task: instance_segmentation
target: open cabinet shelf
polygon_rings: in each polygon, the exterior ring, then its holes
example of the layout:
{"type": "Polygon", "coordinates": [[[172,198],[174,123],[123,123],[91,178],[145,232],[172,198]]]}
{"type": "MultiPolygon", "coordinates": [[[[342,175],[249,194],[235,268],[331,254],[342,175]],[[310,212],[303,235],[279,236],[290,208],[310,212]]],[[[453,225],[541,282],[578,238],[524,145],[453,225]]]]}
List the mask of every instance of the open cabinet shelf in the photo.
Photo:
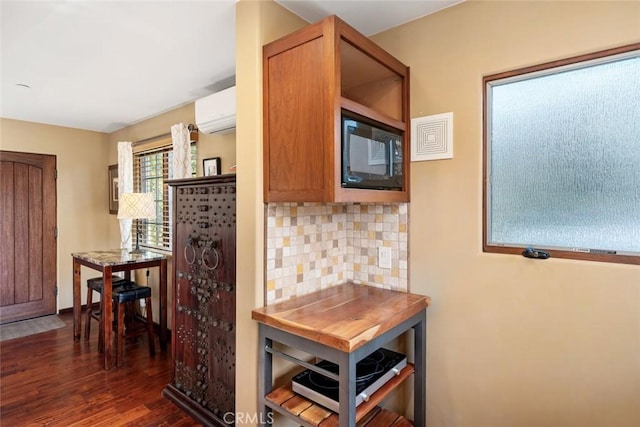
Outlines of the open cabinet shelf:
{"type": "MultiPolygon", "coordinates": [[[[293,392],[290,383],[274,390],[265,396],[268,405],[273,409],[281,413],[283,409],[289,413],[300,418],[313,426],[318,427],[338,426],[339,419],[337,414],[309,400],[305,397],[293,392]]],[[[385,416],[385,418],[391,418],[390,411],[376,411],[377,405],[410,376],[414,373],[414,366],[410,363],[382,387],[370,396],[370,398],[357,407],[355,418],[356,423],[363,421],[371,421],[369,415],[373,410],[376,416],[385,416]]],[[[414,425],[409,421],[397,414],[392,424],[379,424],[376,421],[376,425],[396,425],[395,423],[398,419],[402,418],[405,423],[401,425],[414,425]]]]}

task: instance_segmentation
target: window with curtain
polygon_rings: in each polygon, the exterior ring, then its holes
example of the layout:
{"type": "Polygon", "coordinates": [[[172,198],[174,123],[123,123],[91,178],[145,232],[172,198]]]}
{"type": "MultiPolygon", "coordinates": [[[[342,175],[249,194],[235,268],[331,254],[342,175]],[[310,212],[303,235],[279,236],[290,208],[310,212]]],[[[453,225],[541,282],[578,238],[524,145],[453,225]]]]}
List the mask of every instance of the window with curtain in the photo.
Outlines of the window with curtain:
{"type": "MultiPolygon", "coordinates": [[[[172,159],[172,145],[168,145],[134,153],[133,164],[134,190],[138,192],[146,192],[153,193],[156,204],[156,218],[151,220],[138,220],[142,233],[140,237],[140,245],[148,248],[168,251],[172,250],[172,232],[171,228],[172,216],[171,208],[172,202],[167,180],[172,179],[171,169],[172,159]]],[[[191,143],[191,152],[192,176],[196,176],[196,143],[191,143]]],[[[136,224],[134,220],[132,234],[137,233],[136,224]]]]}
{"type": "Polygon", "coordinates": [[[488,252],[519,253],[527,246],[547,250],[555,257],[638,264],[640,257],[640,43],[583,56],[485,77],[484,82],[485,187],[484,198],[484,250],[488,252]]]}

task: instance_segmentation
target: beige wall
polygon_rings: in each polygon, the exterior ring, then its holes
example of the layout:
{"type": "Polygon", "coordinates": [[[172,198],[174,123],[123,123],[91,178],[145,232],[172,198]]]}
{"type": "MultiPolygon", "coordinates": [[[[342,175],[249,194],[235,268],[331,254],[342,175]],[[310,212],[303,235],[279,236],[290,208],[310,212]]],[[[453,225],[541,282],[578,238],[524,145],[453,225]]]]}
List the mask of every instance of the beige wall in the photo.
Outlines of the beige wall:
{"type": "MultiPolygon", "coordinates": [[[[109,145],[109,164],[117,164],[117,141],[138,141],[166,134],[171,132],[171,126],[178,123],[195,124],[194,102],[158,115],[112,133],[108,135],[109,145]]],[[[221,157],[221,168],[224,173],[229,173],[229,168],[236,162],[236,154],[235,131],[227,134],[206,134],[202,133],[198,134],[197,153],[197,175],[202,177],[202,160],[211,157],[221,157]]],[[[157,296],[159,291],[158,268],[150,269],[149,282],[140,272],[136,279],[142,283],[147,284],[152,288],[154,321],[159,322],[159,300],[157,296]]],[[[111,215],[109,221],[110,247],[119,247],[120,238],[118,221],[116,215],[111,215]]],[[[172,275],[171,263],[169,263],[168,274],[169,295],[168,300],[171,305],[172,275]]],[[[169,309],[168,314],[169,325],[171,321],[171,312],[169,309]]]]}
{"type": "Polygon", "coordinates": [[[471,2],[464,3],[377,35],[373,39],[411,67],[411,117],[452,111],[454,115],[454,160],[412,163],[410,222],[410,291],[431,296],[434,301],[428,311],[428,426],[520,426],[640,426],[640,266],[552,259],[540,262],[513,255],[482,254],[481,228],[482,166],[482,76],[493,73],[640,41],[640,2],[471,2]]]}
{"type": "MultiPolygon", "coordinates": [[[[166,134],[171,132],[171,126],[178,123],[195,124],[194,102],[142,121],[134,125],[116,131],[108,135],[109,145],[109,164],[117,164],[117,141],[138,141],[166,134]]],[[[221,157],[221,168],[224,173],[230,173],[229,168],[236,163],[236,156],[235,131],[227,134],[209,134],[199,133],[197,148],[197,175],[202,177],[202,160],[211,157],[221,157]]],[[[119,247],[119,228],[116,215],[112,215],[110,223],[110,234],[114,247],[119,247]]]]}
{"type": "MultiPolygon", "coordinates": [[[[61,309],[73,307],[72,283],[73,277],[71,253],[109,247],[108,220],[108,164],[106,160],[108,151],[107,135],[102,133],[2,118],[0,122],[0,149],[5,150],[56,155],[58,175],[57,184],[57,220],[58,228],[57,251],[57,281],[59,289],[57,308],[61,309]]],[[[97,276],[98,272],[82,268],[82,278],[97,276]]],[[[85,287],[82,287],[82,301],[85,301],[85,287]]]]}
{"type": "MultiPolygon", "coordinates": [[[[111,164],[117,163],[117,141],[137,141],[169,133],[172,125],[182,122],[186,124],[195,124],[195,117],[194,102],[158,115],[112,133],[109,135],[111,164]]],[[[197,175],[202,177],[202,160],[211,157],[221,157],[221,168],[223,173],[230,173],[229,168],[235,164],[235,131],[224,134],[211,134],[199,133],[199,140],[197,150],[197,175]]]]}
{"type": "MultiPolygon", "coordinates": [[[[241,1],[237,3],[236,18],[236,75],[237,97],[237,132],[225,135],[214,135],[200,134],[198,146],[198,176],[202,173],[202,159],[210,157],[222,157],[222,171],[228,172],[230,166],[237,164],[238,170],[237,225],[237,255],[238,259],[237,284],[237,325],[238,347],[236,351],[237,362],[236,411],[251,417],[257,411],[257,324],[251,318],[250,310],[263,305],[264,291],[263,269],[264,265],[264,207],[262,199],[262,105],[261,101],[262,83],[261,71],[262,45],[302,26],[305,22],[270,0],[260,1],[241,1]]],[[[117,162],[117,141],[136,141],[169,132],[171,125],[179,122],[194,123],[194,105],[190,104],[154,117],[109,135],[109,165],[117,162]]],[[[112,216],[109,228],[112,241],[117,245],[119,232],[116,218],[112,216]]],[[[150,280],[152,288],[157,280],[152,273],[150,280]]]]}
{"type": "MultiPolygon", "coordinates": [[[[7,150],[57,155],[58,172],[57,191],[58,201],[58,280],[59,292],[57,310],[72,308],[72,282],[71,253],[76,252],[119,247],[119,229],[116,216],[108,213],[108,165],[117,163],[117,141],[136,141],[170,132],[171,125],[178,123],[195,123],[194,104],[190,103],[110,134],[8,119],[0,119],[0,149],[7,150]]],[[[202,176],[202,158],[221,157],[222,172],[228,173],[231,166],[235,164],[235,131],[224,135],[199,134],[197,173],[202,176]]],[[[82,279],[96,276],[100,273],[82,267],[82,279]]],[[[151,287],[158,285],[155,271],[150,278],[151,287]]],[[[82,302],[85,302],[86,289],[82,286],[82,302]]],[[[160,312],[155,306],[155,314],[160,312]]]]}
{"type": "Polygon", "coordinates": [[[240,0],[236,7],[236,73],[237,97],[237,158],[238,162],[237,229],[237,306],[236,310],[238,345],[236,356],[236,411],[250,416],[257,411],[257,323],[251,319],[251,309],[263,306],[264,290],[264,208],[262,193],[263,184],[262,169],[262,45],[302,27],[306,23],[271,0],[260,1],[240,0]]]}

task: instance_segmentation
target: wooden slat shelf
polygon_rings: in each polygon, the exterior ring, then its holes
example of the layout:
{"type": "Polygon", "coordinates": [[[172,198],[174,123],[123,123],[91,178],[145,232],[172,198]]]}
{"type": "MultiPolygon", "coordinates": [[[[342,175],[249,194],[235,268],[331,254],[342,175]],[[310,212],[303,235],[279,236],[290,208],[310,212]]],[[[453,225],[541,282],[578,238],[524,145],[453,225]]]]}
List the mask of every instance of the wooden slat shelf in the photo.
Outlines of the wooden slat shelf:
{"type": "MultiPolygon", "coordinates": [[[[359,426],[375,427],[379,426],[396,427],[410,426],[414,425],[405,418],[377,406],[385,397],[405,380],[415,371],[412,363],[408,365],[370,396],[369,400],[359,405],[356,410],[356,421],[359,426]]],[[[338,415],[298,394],[292,391],[291,384],[287,384],[272,391],[265,396],[266,400],[277,407],[282,408],[291,414],[299,417],[310,424],[317,427],[331,427],[340,425],[338,415]]]]}
{"type": "MultiPolygon", "coordinates": [[[[375,407],[373,411],[369,412],[366,417],[356,424],[356,427],[408,427],[413,426],[413,423],[402,416],[380,407],[375,407]]],[[[332,414],[329,418],[322,422],[319,427],[337,427],[339,424],[337,414],[332,414]]]]}

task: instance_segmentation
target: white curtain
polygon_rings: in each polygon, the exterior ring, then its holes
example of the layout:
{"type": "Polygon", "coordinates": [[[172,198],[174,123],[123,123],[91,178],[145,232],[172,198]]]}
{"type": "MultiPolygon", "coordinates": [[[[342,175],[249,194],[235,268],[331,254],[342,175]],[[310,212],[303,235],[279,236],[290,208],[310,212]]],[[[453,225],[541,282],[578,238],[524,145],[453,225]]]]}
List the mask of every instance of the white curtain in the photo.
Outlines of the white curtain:
{"type": "MultiPolygon", "coordinates": [[[[133,161],[132,142],[118,142],[118,191],[119,195],[133,192],[133,161]]],[[[132,219],[119,219],[120,228],[121,242],[120,247],[123,249],[131,250],[132,246],[131,232],[132,224],[132,219]]]]}
{"type": "Polygon", "coordinates": [[[187,126],[182,123],[172,125],[171,129],[173,153],[172,178],[175,179],[187,178],[192,176],[191,161],[190,136],[190,132],[187,126]]]}

